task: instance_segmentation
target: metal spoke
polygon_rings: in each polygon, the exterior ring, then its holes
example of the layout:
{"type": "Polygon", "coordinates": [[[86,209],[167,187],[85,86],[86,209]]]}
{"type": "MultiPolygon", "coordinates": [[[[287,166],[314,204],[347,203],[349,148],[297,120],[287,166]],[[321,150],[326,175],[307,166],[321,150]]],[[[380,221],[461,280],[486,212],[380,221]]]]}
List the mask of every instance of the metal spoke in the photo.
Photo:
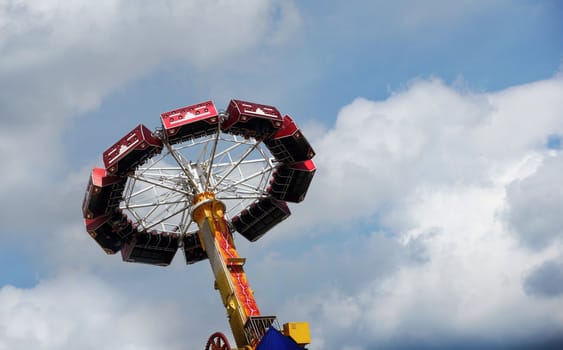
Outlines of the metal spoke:
{"type": "Polygon", "coordinates": [[[144,208],[156,206],[170,205],[174,204],[185,203],[189,203],[189,201],[185,200],[177,200],[179,201],[161,202],[153,203],[139,204],[129,205],[124,208],[131,210],[132,209],[144,208]]]}
{"type": "MultiPolygon", "coordinates": [[[[240,165],[248,165],[255,164],[264,163],[264,159],[255,159],[251,160],[247,160],[240,162],[240,165]]],[[[232,161],[231,163],[216,163],[212,165],[216,168],[232,166],[233,165],[232,161]]]]}
{"type": "Polygon", "coordinates": [[[174,150],[170,144],[166,141],[164,143],[167,148],[172,156],[178,164],[186,176],[188,180],[192,186],[193,190],[198,188],[198,186],[197,182],[193,179],[192,175],[184,165],[181,161],[179,157],[174,150]]]}
{"type": "Polygon", "coordinates": [[[182,208],[178,210],[169,215],[154,223],[153,223],[149,226],[145,227],[146,230],[148,230],[156,226],[165,221],[178,214],[185,210],[186,209],[182,208]]]}
{"type": "Polygon", "coordinates": [[[153,166],[157,164],[164,159],[169,154],[167,153],[162,153],[156,160],[152,160],[151,164],[149,166],[141,168],[141,169],[138,174],[138,175],[142,175],[145,171],[151,170],[153,166]]]}
{"type": "Polygon", "coordinates": [[[140,195],[144,193],[153,189],[156,185],[150,185],[152,186],[148,186],[134,193],[131,193],[129,196],[129,198],[132,198],[140,195]]]}
{"type": "Polygon", "coordinates": [[[207,190],[215,193],[218,199],[229,202],[226,212],[227,219],[233,217],[252,202],[268,196],[267,188],[270,175],[274,168],[275,160],[262,146],[261,142],[253,139],[247,139],[234,135],[223,134],[218,126],[216,133],[172,145],[167,140],[163,140],[166,152],[153,161],[149,160],[147,164],[139,167],[136,172],[129,177],[120,207],[128,212],[143,230],[155,229],[184,235],[197,230],[196,224],[191,217],[192,200],[195,193],[207,190]]]}
{"type": "Polygon", "coordinates": [[[178,225],[178,229],[180,233],[180,234],[185,235],[192,221],[191,215],[186,215],[187,212],[189,214],[189,204],[186,200],[184,207],[181,218],[180,219],[180,224],[178,225]],[[185,224],[186,220],[187,219],[188,219],[188,221],[187,225],[185,224]]]}
{"type": "Polygon", "coordinates": [[[241,163],[247,157],[251,154],[253,150],[257,147],[259,143],[257,141],[251,148],[246,151],[237,163],[233,165],[231,169],[224,175],[212,189],[213,192],[220,184],[221,184],[223,180],[233,172],[241,163]]]}
{"type": "Polygon", "coordinates": [[[216,191],[216,193],[224,192],[225,191],[235,186],[243,184],[244,182],[261,175],[270,170],[267,169],[262,171],[261,171],[254,174],[242,180],[236,182],[227,187],[216,191]]]}
{"type": "Polygon", "coordinates": [[[246,196],[218,196],[215,198],[222,200],[231,200],[250,199],[257,199],[264,198],[264,196],[262,195],[250,195],[246,196]]]}
{"type": "MultiPolygon", "coordinates": [[[[237,148],[241,146],[249,144],[249,143],[244,142],[246,143],[237,143],[234,145],[216,154],[216,157],[221,157],[227,154],[228,154],[237,148]]],[[[235,139],[236,141],[236,136],[235,139]]]]}
{"type": "Polygon", "coordinates": [[[211,176],[211,172],[213,167],[213,163],[215,158],[215,155],[220,134],[220,124],[218,124],[217,132],[214,141],[212,152],[210,158],[210,163],[208,166],[208,171],[205,186],[205,191],[207,192],[211,176]]]}
{"type": "Polygon", "coordinates": [[[192,194],[186,191],[180,190],[180,189],[164,185],[161,183],[140,177],[138,177],[135,175],[129,175],[129,177],[139,181],[154,185],[155,186],[163,188],[168,190],[177,192],[186,195],[192,195],[192,194]]]}

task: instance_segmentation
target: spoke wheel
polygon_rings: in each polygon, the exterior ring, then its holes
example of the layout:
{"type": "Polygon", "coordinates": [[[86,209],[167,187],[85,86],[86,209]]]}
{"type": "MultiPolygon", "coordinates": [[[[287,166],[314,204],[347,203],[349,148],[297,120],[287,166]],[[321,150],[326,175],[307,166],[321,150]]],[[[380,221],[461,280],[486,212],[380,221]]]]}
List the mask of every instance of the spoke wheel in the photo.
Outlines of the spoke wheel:
{"type": "Polygon", "coordinates": [[[214,134],[172,145],[165,138],[163,153],[152,158],[129,175],[120,207],[139,228],[147,231],[151,230],[184,234],[197,231],[197,225],[190,219],[194,195],[206,191],[213,192],[218,200],[225,202],[227,209],[225,216],[229,219],[258,199],[268,196],[267,189],[276,162],[267,148],[259,141],[253,138],[245,138],[237,135],[223,134],[219,130],[214,134]]]}
{"type": "Polygon", "coordinates": [[[211,100],[161,114],[162,128],[152,131],[141,123],[102,153],[104,168],[95,167],[92,171],[82,205],[86,228],[91,237],[109,254],[121,253],[124,261],[166,266],[170,264],[178,248],[184,251],[187,265],[207,258],[200,241],[197,225],[191,220],[197,205],[193,201],[202,195],[222,202],[227,209],[223,213],[231,232],[236,231],[252,243],[292,214],[287,203],[298,203],[303,200],[316,169],[312,157],[316,154],[290,116],[283,117],[275,107],[239,100],[231,100],[227,112],[219,112],[211,100]]]}
{"type": "Polygon", "coordinates": [[[205,350],[231,350],[229,343],[226,337],[223,333],[217,332],[213,334],[212,334],[207,342],[205,350]]]}

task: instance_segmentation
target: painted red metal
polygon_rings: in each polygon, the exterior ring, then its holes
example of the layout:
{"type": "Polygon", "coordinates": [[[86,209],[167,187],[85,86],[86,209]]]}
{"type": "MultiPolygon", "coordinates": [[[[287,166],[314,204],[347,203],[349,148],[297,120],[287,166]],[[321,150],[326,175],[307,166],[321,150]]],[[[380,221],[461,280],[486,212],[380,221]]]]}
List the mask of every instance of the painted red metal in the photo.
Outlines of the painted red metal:
{"type": "Polygon", "coordinates": [[[283,120],[283,123],[280,129],[270,138],[264,140],[264,142],[272,154],[279,162],[290,163],[311,159],[314,157],[315,153],[311,146],[296,124],[290,116],[286,115],[283,120]]]}
{"type": "Polygon", "coordinates": [[[139,125],[103,153],[103,161],[108,173],[116,175],[123,175],[130,171],[134,170],[137,166],[143,163],[155,154],[160,152],[162,148],[162,144],[161,140],[154,136],[148,128],[142,124],[139,125]]]}
{"type": "Polygon", "coordinates": [[[232,283],[233,291],[240,303],[246,317],[253,316],[259,316],[260,312],[242,265],[240,257],[234,243],[233,237],[231,232],[224,217],[221,217],[213,220],[214,226],[217,229],[212,232],[217,250],[222,259],[226,263],[229,275],[232,283]]]}
{"type": "Polygon", "coordinates": [[[170,143],[177,143],[192,138],[203,136],[217,131],[217,126],[219,122],[219,115],[213,101],[206,101],[170,111],[161,114],[161,121],[167,137],[170,143]]]}
{"type": "Polygon", "coordinates": [[[231,348],[227,338],[223,333],[217,332],[210,336],[206,345],[205,350],[231,350],[231,348]]]}
{"type": "Polygon", "coordinates": [[[272,136],[282,125],[283,119],[280,113],[275,107],[251,102],[232,99],[227,110],[227,116],[221,125],[222,130],[234,134],[240,134],[246,137],[254,137],[258,139],[263,139],[272,136]]]}
{"type": "Polygon", "coordinates": [[[285,202],[269,197],[254,202],[237,216],[232,219],[232,223],[235,229],[243,236],[250,241],[255,241],[262,237],[267,232],[279,223],[286,219],[291,214],[290,210],[285,202]]]}
{"type": "Polygon", "coordinates": [[[94,167],[92,171],[86,191],[82,207],[84,218],[90,219],[100,215],[104,215],[109,213],[118,207],[124,188],[127,178],[118,176],[108,175],[106,169],[94,167]]]}
{"type": "Polygon", "coordinates": [[[90,219],[85,219],[86,229],[88,233],[101,247],[107,254],[114,254],[118,252],[121,248],[121,240],[119,236],[114,233],[111,217],[113,215],[105,215],[90,219]]]}
{"type": "Polygon", "coordinates": [[[131,236],[136,230],[131,221],[119,210],[115,210],[113,213],[100,216],[90,219],[85,219],[86,229],[90,236],[96,240],[96,241],[107,254],[115,254],[121,249],[122,243],[129,240],[131,236]]]}
{"type": "Polygon", "coordinates": [[[195,232],[190,234],[186,234],[183,238],[183,250],[186,262],[188,265],[207,259],[207,253],[203,249],[200,241],[197,232],[195,232]]]}
{"type": "Polygon", "coordinates": [[[179,238],[177,234],[171,233],[164,233],[155,231],[143,232],[135,232],[131,240],[124,243],[121,251],[123,260],[127,262],[145,263],[162,266],[166,266],[170,264],[179,246],[179,238]]]}
{"type": "Polygon", "coordinates": [[[300,202],[304,199],[309,186],[316,170],[316,166],[312,160],[308,160],[289,164],[282,164],[274,171],[268,191],[274,198],[290,202],[300,202]]]}

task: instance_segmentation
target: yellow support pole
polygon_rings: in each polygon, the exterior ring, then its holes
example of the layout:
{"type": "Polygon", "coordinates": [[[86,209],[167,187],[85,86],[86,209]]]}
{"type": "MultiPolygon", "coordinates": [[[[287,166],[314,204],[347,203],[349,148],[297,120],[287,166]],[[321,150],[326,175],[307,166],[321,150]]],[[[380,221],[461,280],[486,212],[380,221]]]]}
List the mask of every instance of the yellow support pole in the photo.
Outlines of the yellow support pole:
{"type": "Polygon", "coordinates": [[[244,330],[249,317],[260,316],[260,312],[254,298],[253,292],[248,283],[243,267],[245,259],[239,256],[234,243],[232,235],[224,217],[225,207],[223,203],[215,199],[214,193],[204,192],[196,195],[194,199],[194,209],[192,213],[192,217],[199,227],[199,237],[202,247],[207,253],[215,278],[215,288],[219,290],[222,300],[227,312],[230,326],[238,348],[252,349],[259,339],[248,339],[251,337],[244,330]]]}

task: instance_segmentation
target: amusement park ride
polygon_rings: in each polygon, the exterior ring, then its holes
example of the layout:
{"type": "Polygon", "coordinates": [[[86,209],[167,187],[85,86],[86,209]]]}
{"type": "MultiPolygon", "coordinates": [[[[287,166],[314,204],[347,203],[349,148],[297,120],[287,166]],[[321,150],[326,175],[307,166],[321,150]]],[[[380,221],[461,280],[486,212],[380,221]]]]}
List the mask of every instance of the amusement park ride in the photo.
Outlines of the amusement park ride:
{"type": "MultiPolygon", "coordinates": [[[[309,326],[304,322],[288,322],[280,329],[275,316],[264,316],[260,312],[244,271],[245,258],[239,256],[234,244],[232,232],[236,230],[249,241],[255,241],[291,214],[286,202],[302,202],[316,169],[312,159],[315,153],[291,117],[282,115],[275,107],[233,99],[225,112],[219,111],[211,100],[161,114],[162,127],[152,131],[140,124],[103,153],[104,168],[93,168],[83,203],[86,229],[107,254],[121,253],[124,261],[166,266],[170,264],[177,250],[183,250],[187,265],[208,259],[215,277],[215,283],[225,307],[237,349],[251,350],[302,349],[310,343],[309,326]]],[[[207,342],[205,350],[231,350],[227,338],[221,333],[214,333],[207,342]]]]}

